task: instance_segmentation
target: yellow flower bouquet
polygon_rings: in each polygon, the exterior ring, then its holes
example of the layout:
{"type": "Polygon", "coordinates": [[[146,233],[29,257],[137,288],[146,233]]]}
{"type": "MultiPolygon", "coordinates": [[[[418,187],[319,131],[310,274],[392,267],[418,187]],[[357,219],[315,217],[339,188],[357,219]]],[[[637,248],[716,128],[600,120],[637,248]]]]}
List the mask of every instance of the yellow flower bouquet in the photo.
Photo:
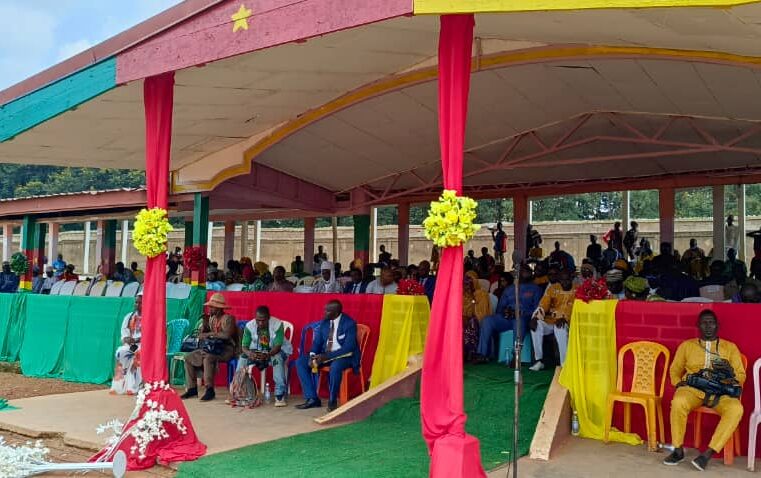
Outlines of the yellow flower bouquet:
{"type": "Polygon", "coordinates": [[[143,209],[137,214],[133,234],[133,242],[136,249],[143,255],[149,258],[158,256],[166,251],[168,232],[172,231],[173,229],[168,220],[168,214],[166,210],[161,208],[152,208],[150,209],[143,209]]]}
{"type": "Polygon", "coordinates": [[[423,224],[426,237],[439,247],[454,247],[459,246],[471,239],[480,228],[480,225],[474,224],[476,217],[477,202],[471,198],[458,196],[455,190],[444,190],[438,201],[431,202],[429,213],[423,224]]]}

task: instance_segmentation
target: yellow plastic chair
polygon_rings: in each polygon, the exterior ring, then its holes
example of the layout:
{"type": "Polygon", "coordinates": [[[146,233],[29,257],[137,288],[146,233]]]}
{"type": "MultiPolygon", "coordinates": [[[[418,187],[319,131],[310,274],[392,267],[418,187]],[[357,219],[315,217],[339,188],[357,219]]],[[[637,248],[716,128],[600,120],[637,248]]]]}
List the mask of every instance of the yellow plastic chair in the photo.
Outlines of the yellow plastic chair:
{"type": "Polygon", "coordinates": [[[657,451],[656,418],[658,422],[658,430],[661,440],[665,440],[662,401],[670,358],[670,351],[664,346],[655,342],[643,341],[629,343],[620,349],[618,356],[618,369],[616,391],[609,393],[607,398],[606,417],[603,440],[608,443],[615,401],[624,403],[624,431],[628,433],[631,429],[631,404],[641,405],[645,412],[648,447],[649,451],[657,451]],[[624,361],[626,355],[630,350],[634,357],[634,367],[632,379],[628,391],[624,391],[623,383],[624,361]],[[665,355],[665,360],[659,381],[656,377],[656,367],[661,355],[665,355]]]}

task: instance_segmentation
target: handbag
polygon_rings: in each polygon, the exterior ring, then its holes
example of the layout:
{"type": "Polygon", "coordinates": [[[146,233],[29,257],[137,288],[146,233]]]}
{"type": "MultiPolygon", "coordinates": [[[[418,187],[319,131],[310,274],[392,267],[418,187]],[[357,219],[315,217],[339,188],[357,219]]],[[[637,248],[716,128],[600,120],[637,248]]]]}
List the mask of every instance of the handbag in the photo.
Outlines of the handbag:
{"type": "Polygon", "coordinates": [[[208,338],[204,340],[203,339],[201,347],[203,351],[208,354],[215,355],[222,355],[224,351],[226,343],[225,339],[213,338],[208,338]]]}
{"type": "Polygon", "coordinates": [[[198,337],[193,335],[189,335],[184,338],[181,344],[180,351],[183,352],[192,352],[199,349],[199,341],[198,337]]]}

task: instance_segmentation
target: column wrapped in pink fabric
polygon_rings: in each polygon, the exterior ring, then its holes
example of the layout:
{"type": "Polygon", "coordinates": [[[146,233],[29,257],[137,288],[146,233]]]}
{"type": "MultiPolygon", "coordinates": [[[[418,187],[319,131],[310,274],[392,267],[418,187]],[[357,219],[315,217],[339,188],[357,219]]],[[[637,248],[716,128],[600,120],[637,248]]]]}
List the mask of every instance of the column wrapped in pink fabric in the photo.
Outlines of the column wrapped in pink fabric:
{"type": "MultiPolygon", "coordinates": [[[[138,406],[127,424],[117,444],[107,447],[94,456],[90,461],[111,461],[118,450],[122,450],[127,455],[127,470],[139,470],[153,467],[158,461],[165,463],[194,460],[206,454],[206,446],[198,440],[183,402],[173,389],[166,384],[168,376],[166,358],[166,257],[162,254],[147,261],[143,293],[141,355],[141,373],[146,384],[150,384],[150,391],[143,391],[144,401],[138,406]],[[177,411],[182,426],[165,422],[164,428],[168,436],[164,438],[154,438],[144,450],[139,450],[138,443],[130,431],[140,428],[140,423],[152,406],[169,411],[177,411]]],[[[144,98],[146,125],[146,191],[148,208],[158,207],[166,209],[168,204],[169,169],[172,127],[174,73],[172,72],[148,78],[144,81],[144,98]]]]}
{"type": "MultiPolygon", "coordinates": [[[[481,464],[479,444],[477,439],[465,433],[466,418],[463,407],[462,316],[463,247],[444,248],[440,261],[424,356],[421,389],[421,412],[423,435],[431,454],[430,477],[486,477],[481,464]]],[[[442,16],[439,46],[439,129],[444,188],[462,192],[463,148],[468,104],[474,19],[472,15],[442,16]]]]}

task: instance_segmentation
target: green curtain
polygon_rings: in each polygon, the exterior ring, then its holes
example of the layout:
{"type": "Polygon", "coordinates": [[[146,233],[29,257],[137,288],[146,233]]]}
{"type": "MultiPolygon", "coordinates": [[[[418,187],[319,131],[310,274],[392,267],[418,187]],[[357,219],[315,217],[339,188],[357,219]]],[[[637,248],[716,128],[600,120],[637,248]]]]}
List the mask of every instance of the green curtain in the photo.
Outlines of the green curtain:
{"type": "Polygon", "coordinates": [[[68,320],[68,311],[72,296],[44,296],[28,295],[25,314],[24,338],[20,353],[21,368],[24,375],[39,377],[60,377],[62,368],[64,345],[68,320]]]}
{"type": "Polygon", "coordinates": [[[24,333],[24,325],[26,298],[27,294],[0,294],[0,361],[9,362],[14,362],[18,360],[24,333]]]}

